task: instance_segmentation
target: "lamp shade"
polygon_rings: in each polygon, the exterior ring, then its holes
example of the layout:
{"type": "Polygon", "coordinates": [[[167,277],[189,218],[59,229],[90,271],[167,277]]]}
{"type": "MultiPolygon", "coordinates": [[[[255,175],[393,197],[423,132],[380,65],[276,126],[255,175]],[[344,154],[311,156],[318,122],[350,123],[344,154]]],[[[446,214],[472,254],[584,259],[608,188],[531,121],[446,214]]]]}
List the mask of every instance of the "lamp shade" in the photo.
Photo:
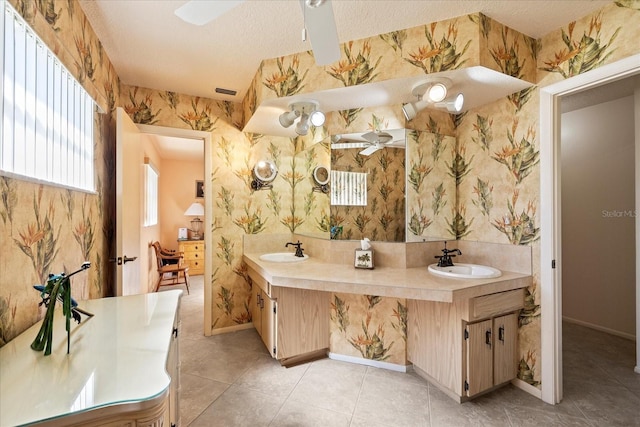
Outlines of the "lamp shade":
{"type": "Polygon", "coordinates": [[[197,202],[195,202],[190,205],[190,207],[185,211],[184,215],[187,216],[201,216],[205,213],[203,205],[197,202]]]}

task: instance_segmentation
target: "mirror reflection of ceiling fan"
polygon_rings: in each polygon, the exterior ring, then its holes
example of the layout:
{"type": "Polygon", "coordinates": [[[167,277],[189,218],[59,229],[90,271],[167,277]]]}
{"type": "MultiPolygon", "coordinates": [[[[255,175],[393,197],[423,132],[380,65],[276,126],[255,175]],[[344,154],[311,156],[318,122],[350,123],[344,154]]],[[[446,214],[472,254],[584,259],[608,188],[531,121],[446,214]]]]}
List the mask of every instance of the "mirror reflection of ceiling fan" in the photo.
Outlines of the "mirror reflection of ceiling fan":
{"type": "MultiPolygon", "coordinates": [[[[340,48],[331,0],[299,0],[303,14],[303,23],[302,40],[306,41],[307,34],[310,40],[317,65],[327,65],[340,60],[340,48]]],[[[200,0],[191,0],[175,10],[175,14],[186,22],[199,26],[204,25],[223,15],[228,11],[246,1],[245,0],[206,1],[200,0]]]]}
{"type": "Polygon", "coordinates": [[[400,138],[395,138],[391,133],[384,131],[377,132],[370,132],[362,134],[346,134],[333,136],[332,140],[331,149],[365,148],[358,153],[361,155],[368,156],[383,148],[390,147],[405,147],[405,142],[404,135],[400,138]]]}

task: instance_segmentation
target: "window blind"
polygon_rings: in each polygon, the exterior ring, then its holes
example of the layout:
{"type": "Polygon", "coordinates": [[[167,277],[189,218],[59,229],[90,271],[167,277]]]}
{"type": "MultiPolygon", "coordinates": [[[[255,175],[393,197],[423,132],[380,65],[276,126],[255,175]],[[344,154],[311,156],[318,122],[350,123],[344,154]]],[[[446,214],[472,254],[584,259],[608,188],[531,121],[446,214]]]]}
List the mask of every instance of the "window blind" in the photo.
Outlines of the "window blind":
{"type": "Polygon", "coordinates": [[[28,178],[88,191],[95,191],[94,176],[93,125],[95,102],[15,10],[3,0],[3,16],[0,22],[2,36],[0,64],[3,74],[0,89],[2,93],[2,131],[0,135],[0,171],[6,175],[28,178]]]}

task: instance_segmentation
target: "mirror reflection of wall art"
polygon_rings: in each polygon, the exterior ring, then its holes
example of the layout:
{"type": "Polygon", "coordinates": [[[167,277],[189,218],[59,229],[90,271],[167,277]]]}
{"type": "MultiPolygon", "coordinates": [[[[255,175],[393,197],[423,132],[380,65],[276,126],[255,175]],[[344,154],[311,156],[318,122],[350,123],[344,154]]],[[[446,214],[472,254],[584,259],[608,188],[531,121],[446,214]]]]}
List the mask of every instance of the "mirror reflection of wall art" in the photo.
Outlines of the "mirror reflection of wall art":
{"type": "Polygon", "coordinates": [[[355,252],[355,264],[354,264],[356,268],[372,269],[374,268],[373,259],[373,249],[356,249],[355,252]]]}
{"type": "Polygon", "coordinates": [[[204,198],[204,181],[202,180],[196,180],[196,198],[204,198]]]}

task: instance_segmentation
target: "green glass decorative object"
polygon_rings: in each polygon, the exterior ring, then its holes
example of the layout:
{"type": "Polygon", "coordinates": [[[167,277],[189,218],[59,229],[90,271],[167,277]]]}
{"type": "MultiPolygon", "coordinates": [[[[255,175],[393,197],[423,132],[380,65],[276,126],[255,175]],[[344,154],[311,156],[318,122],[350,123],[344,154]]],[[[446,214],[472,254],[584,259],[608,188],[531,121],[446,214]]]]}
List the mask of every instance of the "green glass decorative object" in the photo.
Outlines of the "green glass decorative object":
{"type": "Polygon", "coordinates": [[[38,351],[44,351],[45,356],[50,355],[53,335],[53,324],[56,299],[62,302],[63,312],[66,318],[67,344],[67,355],[70,351],[70,318],[72,317],[77,323],[81,323],[81,314],[91,317],[94,315],[79,308],[77,303],[71,296],[71,286],[70,277],[89,268],[90,262],[84,262],[80,269],[68,275],[62,273],[58,275],[50,274],[48,279],[46,285],[35,285],[34,288],[40,292],[42,300],[39,305],[45,305],[47,308],[43,322],[39,331],[31,346],[32,349],[38,351]]]}

